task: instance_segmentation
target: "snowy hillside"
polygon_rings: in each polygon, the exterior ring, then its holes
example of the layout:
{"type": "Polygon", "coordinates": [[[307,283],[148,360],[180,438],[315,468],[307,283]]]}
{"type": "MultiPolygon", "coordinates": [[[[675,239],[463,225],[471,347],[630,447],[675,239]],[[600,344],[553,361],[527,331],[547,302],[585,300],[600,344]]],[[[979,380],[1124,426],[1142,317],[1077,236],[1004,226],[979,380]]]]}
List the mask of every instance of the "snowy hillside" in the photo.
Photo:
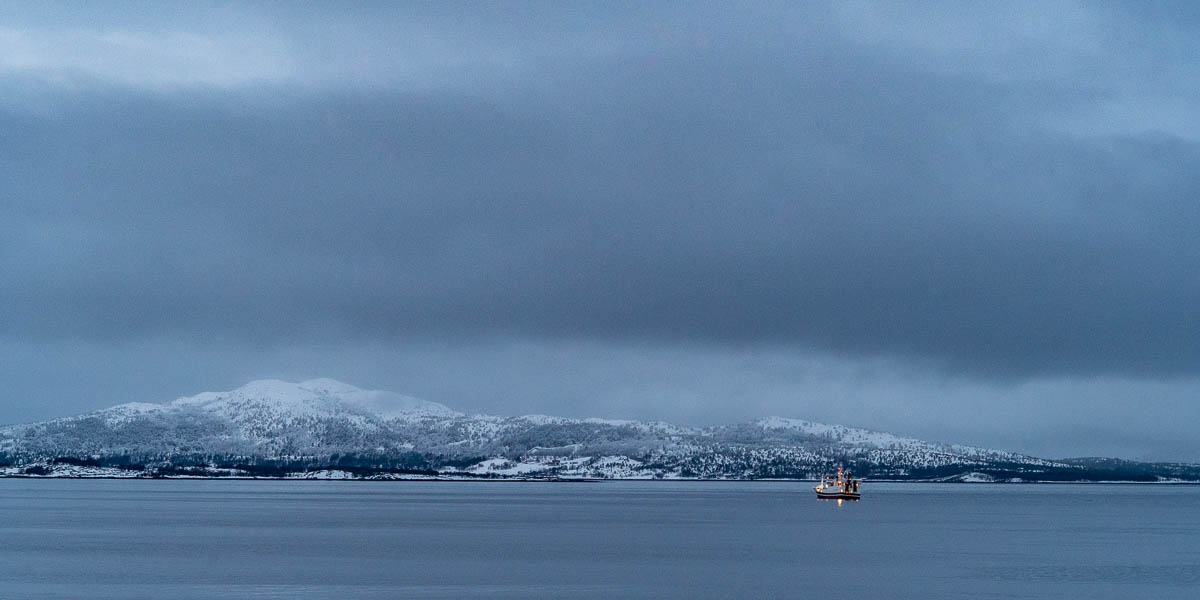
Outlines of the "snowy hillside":
{"type": "Polygon", "coordinates": [[[0,473],[21,473],[24,465],[43,465],[29,472],[97,473],[107,465],[130,469],[149,464],[163,473],[229,474],[258,472],[312,477],[320,473],[406,475],[635,478],[812,478],[841,466],[872,477],[942,479],[985,476],[995,479],[1069,479],[1092,467],[976,447],[928,442],[881,432],[777,417],[703,429],[658,422],[563,418],[541,415],[514,417],[462,414],[440,404],[388,392],[364,390],[329,378],[294,383],[263,379],[227,392],[208,392],[162,404],[134,403],[44,422],[0,428],[0,473]]]}

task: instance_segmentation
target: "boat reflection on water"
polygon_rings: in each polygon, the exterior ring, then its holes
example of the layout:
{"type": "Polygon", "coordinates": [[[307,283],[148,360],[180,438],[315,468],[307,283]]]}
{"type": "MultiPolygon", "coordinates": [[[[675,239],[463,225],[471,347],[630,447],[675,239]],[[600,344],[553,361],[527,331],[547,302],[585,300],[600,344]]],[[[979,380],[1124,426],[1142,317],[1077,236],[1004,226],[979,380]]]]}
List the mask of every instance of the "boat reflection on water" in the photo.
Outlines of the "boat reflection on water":
{"type": "Polygon", "coordinates": [[[859,489],[862,480],[855,480],[851,478],[849,473],[838,467],[835,479],[827,476],[814,489],[818,499],[824,500],[829,499],[837,500],[839,506],[846,500],[858,501],[861,497],[859,489]]]}

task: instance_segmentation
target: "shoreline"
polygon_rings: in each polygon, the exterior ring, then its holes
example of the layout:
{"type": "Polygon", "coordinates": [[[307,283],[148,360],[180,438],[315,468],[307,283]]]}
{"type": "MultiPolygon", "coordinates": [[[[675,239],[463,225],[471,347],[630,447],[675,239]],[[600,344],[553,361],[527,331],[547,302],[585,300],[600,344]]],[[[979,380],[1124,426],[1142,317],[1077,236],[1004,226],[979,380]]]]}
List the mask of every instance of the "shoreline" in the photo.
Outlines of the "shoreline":
{"type": "MultiPolygon", "coordinates": [[[[0,474],[0,479],[43,480],[110,480],[133,481],[263,481],[407,483],[419,482],[442,483],[577,483],[632,482],[657,484],[662,483],[710,483],[714,484],[731,483],[818,483],[818,479],[713,479],[691,478],[549,478],[483,477],[455,477],[451,476],[425,477],[366,477],[356,478],[216,476],[212,477],[194,476],[171,476],[149,477],[101,475],[48,475],[0,474]]],[[[1200,481],[1125,481],[1119,480],[1097,481],[1080,480],[1068,481],[1040,480],[1008,481],[966,481],[871,479],[864,483],[913,484],[993,485],[1099,485],[1200,486],[1200,481]]]]}

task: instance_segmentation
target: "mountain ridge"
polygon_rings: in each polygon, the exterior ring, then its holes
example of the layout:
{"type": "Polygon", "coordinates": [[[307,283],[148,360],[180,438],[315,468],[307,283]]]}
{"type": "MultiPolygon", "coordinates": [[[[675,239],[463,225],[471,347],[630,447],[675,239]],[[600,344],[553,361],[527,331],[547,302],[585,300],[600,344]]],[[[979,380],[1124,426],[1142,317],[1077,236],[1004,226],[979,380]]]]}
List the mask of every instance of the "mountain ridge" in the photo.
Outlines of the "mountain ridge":
{"type": "Polygon", "coordinates": [[[813,479],[840,466],[872,478],[960,481],[1097,480],[1200,480],[1200,467],[1177,463],[1161,464],[1103,459],[1053,460],[968,445],[933,442],[883,432],[785,417],[769,417],[726,425],[690,427],[663,422],[530,415],[510,417],[464,414],[438,403],[384,391],[362,389],[333,379],[312,379],[295,383],[265,378],[225,392],[206,392],[165,403],[128,403],[86,413],[39,422],[0,427],[0,467],[9,475],[55,473],[58,467],[141,465],[142,473],[169,474],[183,468],[198,476],[254,473],[261,468],[276,476],[351,469],[365,477],[402,474],[515,477],[596,478],[813,479]]]}

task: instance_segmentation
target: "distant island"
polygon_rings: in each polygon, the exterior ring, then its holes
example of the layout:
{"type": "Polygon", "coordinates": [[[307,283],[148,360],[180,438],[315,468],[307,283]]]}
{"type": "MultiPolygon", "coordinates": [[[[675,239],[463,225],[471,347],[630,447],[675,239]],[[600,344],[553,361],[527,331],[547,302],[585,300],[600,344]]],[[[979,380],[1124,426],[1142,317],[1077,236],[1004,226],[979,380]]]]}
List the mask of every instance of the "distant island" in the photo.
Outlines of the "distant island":
{"type": "Polygon", "coordinates": [[[841,466],[866,479],[951,482],[1200,482],[1200,464],[1148,463],[1109,458],[1048,459],[964,445],[929,442],[869,430],[776,417],[724,426],[693,428],[658,422],[563,418],[539,415],[508,417],[463,414],[439,404],[389,392],[364,390],[328,378],[295,383],[262,379],[228,392],[209,392],[163,404],[133,403],[43,422],[0,427],[0,476],[28,477],[391,479],[443,479],[586,480],[590,479],[813,480],[841,466]]]}

